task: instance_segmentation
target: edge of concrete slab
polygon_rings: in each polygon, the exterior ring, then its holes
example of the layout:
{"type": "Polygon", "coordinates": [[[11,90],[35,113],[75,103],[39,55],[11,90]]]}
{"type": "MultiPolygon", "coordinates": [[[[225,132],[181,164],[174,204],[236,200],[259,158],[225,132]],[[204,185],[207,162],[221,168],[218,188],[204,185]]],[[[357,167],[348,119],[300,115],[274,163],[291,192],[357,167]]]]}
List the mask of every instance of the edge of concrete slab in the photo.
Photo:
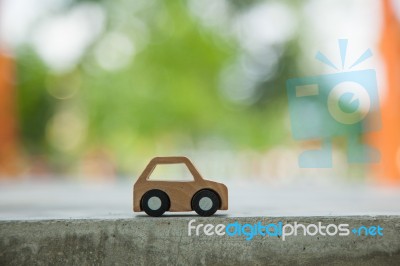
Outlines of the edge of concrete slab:
{"type": "Polygon", "coordinates": [[[130,219],[111,219],[107,220],[83,219],[8,221],[0,221],[0,265],[43,264],[62,264],[66,265],[89,264],[152,264],[204,265],[213,264],[222,265],[249,264],[299,264],[354,265],[398,264],[400,260],[400,216],[285,217],[236,217],[218,216],[206,217],[192,216],[170,216],[158,218],[144,217],[137,217],[130,219]],[[188,222],[194,219],[192,225],[207,224],[227,224],[237,222],[241,224],[256,224],[260,222],[264,225],[271,223],[300,223],[306,226],[320,222],[324,225],[335,224],[348,224],[350,230],[353,228],[379,226],[383,228],[383,235],[370,236],[350,234],[346,236],[299,235],[289,236],[283,241],[282,237],[255,236],[252,240],[247,241],[245,236],[212,235],[208,236],[202,232],[198,237],[192,229],[192,235],[188,236],[188,222]]]}

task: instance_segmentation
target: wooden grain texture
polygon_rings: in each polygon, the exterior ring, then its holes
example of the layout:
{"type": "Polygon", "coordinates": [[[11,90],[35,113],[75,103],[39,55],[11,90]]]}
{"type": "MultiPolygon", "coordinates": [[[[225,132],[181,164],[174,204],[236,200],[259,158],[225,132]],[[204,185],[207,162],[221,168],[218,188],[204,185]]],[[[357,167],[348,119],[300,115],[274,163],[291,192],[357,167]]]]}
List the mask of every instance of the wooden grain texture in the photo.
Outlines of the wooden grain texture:
{"type": "Polygon", "coordinates": [[[168,196],[170,200],[170,207],[169,211],[174,212],[192,211],[191,202],[194,195],[199,191],[205,189],[213,190],[215,192],[219,195],[221,202],[220,210],[228,210],[228,192],[227,188],[224,184],[204,179],[189,159],[185,157],[155,157],[148,164],[134,185],[133,192],[133,210],[136,212],[142,211],[140,204],[141,199],[146,192],[153,189],[158,189],[165,192],[168,196]],[[170,181],[148,180],[156,166],[161,164],[185,164],[194,178],[192,181],[170,181]]]}

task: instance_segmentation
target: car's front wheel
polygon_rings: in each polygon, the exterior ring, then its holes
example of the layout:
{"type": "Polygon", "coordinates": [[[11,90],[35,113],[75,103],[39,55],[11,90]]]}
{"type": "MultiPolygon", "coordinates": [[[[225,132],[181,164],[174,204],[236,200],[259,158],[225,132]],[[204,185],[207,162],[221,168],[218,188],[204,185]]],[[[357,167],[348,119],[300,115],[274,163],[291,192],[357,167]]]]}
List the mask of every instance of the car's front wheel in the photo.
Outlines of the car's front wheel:
{"type": "Polygon", "coordinates": [[[195,194],[192,200],[192,207],[193,209],[198,215],[203,216],[210,216],[214,214],[220,207],[220,199],[218,195],[214,192],[210,190],[206,189],[205,190],[201,190],[195,194]]]}
{"type": "Polygon", "coordinates": [[[141,204],[142,208],[143,211],[150,216],[152,216],[156,217],[161,216],[164,212],[168,210],[170,205],[170,201],[168,195],[164,192],[160,190],[155,189],[149,191],[144,194],[141,200],[141,204]]]}

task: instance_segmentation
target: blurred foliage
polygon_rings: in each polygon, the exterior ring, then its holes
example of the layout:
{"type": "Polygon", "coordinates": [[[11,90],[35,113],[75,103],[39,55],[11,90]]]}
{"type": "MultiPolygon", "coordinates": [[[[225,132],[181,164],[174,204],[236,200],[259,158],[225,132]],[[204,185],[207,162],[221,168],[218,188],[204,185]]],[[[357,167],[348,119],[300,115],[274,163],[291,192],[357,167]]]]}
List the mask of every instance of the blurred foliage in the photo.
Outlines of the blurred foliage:
{"type": "MultiPolygon", "coordinates": [[[[285,79],[296,74],[295,61],[297,49],[295,41],[287,42],[281,49],[278,69],[273,76],[257,85],[256,96],[253,101],[245,104],[231,101],[222,94],[220,88],[220,75],[224,68],[243,52],[235,39],[204,26],[190,12],[185,1],[157,1],[138,9],[136,1],[121,1],[99,1],[106,14],[105,29],[87,49],[77,65],[66,72],[55,72],[48,68],[28,44],[17,49],[18,92],[18,103],[21,129],[24,145],[29,153],[51,154],[54,161],[60,158],[70,163],[76,162],[91,150],[105,149],[111,152],[120,173],[128,173],[131,169],[134,158],[149,158],[159,152],[166,154],[171,151],[195,149],[215,140],[218,145],[235,149],[251,149],[262,150],[285,141],[288,137],[284,130],[283,115],[285,104],[285,79]],[[111,36],[123,36],[133,41],[134,54],[123,67],[115,69],[107,69],[98,62],[99,45],[111,36]]],[[[121,59],[120,47],[110,44],[108,57],[121,59]]],[[[236,13],[250,6],[252,2],[232,1],[236,13]]],[[[83,1],[73,1],[64,7],[66,11],[83,1]]],[[[70,167],[61,164],[59,171],[66,171],[70,167]]]]}
{"type": "Polygon", "coordinates": [[[56,101],[47,93],[45,84],[48,70],[42,61],[31,48],[25,46],[18,49],[17,67],[18,105],[17,104],[20,124],[20,133],[24,141],[26,147],[30,152],[37,153],[46,151],[46,125],[51,116],[54,111],[54,106],[56,105],[56,101]]]}

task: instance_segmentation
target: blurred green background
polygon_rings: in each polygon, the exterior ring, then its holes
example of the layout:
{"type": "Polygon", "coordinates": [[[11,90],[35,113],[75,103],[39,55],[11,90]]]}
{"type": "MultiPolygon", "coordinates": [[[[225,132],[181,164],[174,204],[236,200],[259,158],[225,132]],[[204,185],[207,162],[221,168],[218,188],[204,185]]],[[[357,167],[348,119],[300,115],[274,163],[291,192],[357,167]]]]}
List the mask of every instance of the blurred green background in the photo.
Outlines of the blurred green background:
{"type": "MultiPolygon", "coordinates": [[[[253,175],[247,170],[248,176],[285,175],[290,167],[297,164],[299,146],[292,139],[287,111],[286,82],[288,78],[318,73],[312,57],[324,37],[316,37],[318,25],[309,18],[310,14],[321,17],[317,10],[324,10],[325,14],[332,12],[332,7],[355,11],[365,5],[358,1],[350,1],[345,5],[327,1],[325,6],[316,1],[243,1],[239,0],[197,1],[193,0],[183,1],[142,0],[88,1],[59,0],[55,1],[19,1],[3,1],[4,23],[15,27],[14,31],[3,28],[3,36],[15,57],[18,125],[25,173],[40,175],[55,173],[61,176],[79,175],[90,176],[128,176],[141,170],[150,158],[159,155],[186,155],[205,161],[219,160],[225,168],[233,168],[246,157],[246,164],[256,158],[264,163],[252,167],[253,175]],[[269,171],[261,169],[267,160],[269,171]],[[13,25],[20,19],[21,26],[13,25]],[[17,14],[26,20],[16,18],[17,14]]],[[[355,35],[356,42],[364,49],[376,44],[373,38],[355,35]]],[[[342,33],[330,31],[328,26],[334,46],[342,33]]],[[[361,17],[346,18],[361,21],[373,20],[368,15],[361,17]]],[[[370,9],[374,8],[374,1],[367,1],[370,9]]],[[[355,24],[351,31],[359,32],[360,28],[355,24]]]]}

